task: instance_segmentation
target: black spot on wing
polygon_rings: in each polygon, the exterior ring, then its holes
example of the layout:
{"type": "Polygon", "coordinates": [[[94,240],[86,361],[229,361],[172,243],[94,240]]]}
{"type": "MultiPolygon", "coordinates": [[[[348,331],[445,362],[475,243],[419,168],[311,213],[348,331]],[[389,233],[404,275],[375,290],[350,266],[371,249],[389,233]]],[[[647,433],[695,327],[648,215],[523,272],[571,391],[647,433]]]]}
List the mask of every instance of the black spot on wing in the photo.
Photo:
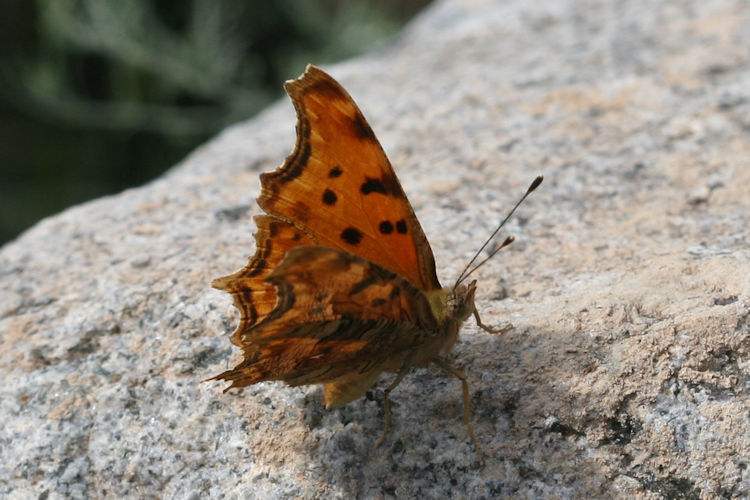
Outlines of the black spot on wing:
{"type": "Polygon", "coordinates": [[[334,167],[330,169],[328,176],[330,178],[336,178],[342,175],[343,171],[340,166],[334,166],[334,167]]]}
{"type": "Polygon", "coordinates": [[[361,186],[361,190],[362,194],[367,195],[375,192],[383,194],[387,194],[386,188],[381,179],[366,177],[365,182],[361,186]]]}
{"type": "Polygon", "coordinates": [[[371,306],[374,307],[379,307],[383,305],[387,302],[386,299],[380,298],[376,298],[371,301],[371,306]]]}
{"type": "Polygon", "coordinates": [[[337,195],[332,190],[328,189],[326,189],[323,194],[322,201],[323,199],[324,204],[329,205],[333,205],[336,203],[337,199],[337,195]]]}
{"type": "Polygon", "coordinates": [[[402,219],[396,222],[396,228],[398,233],[405,234],[407,233],[407,226],[404,219],[402,219]]]}
{"type": "Polygon", "coordinates": [[[389,221],[385,220],[387,221],[382,221],[379,226],[379,231],[383,234],[388,234],[392,233],[394,229],[393,224],[389,221]]]}
{"type": "Polygon", "coordinates": [[[363,236],[361,232],[355,228],[349,227],[342,231],[340,236],[342,240],[351,245],[355,245],[359,244],[363,236]]]}

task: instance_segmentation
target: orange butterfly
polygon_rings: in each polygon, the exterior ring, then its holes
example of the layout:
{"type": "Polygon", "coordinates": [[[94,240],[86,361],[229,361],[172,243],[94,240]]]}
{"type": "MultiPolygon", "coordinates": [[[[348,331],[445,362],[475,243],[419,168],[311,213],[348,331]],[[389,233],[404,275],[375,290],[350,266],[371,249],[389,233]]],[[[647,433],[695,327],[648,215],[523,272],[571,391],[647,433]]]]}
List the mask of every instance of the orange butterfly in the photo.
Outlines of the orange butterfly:
{"type": "MultiPolygon", "coordinates": [[[[453,287],[442,288],[437,278],[432,250],[395,173],[372,130],[351,97],[331,76],[309,64],[304,75],[284,85],[298,113],[296,148],[279,169],[261,175],[262,192],[257,202],[267,215],[256,216],[256,253],[243,270],[215,280],[212,286],[231,293],[242,317],[231,341],[244,350],[244,361],[214,378],[232,381],[230,389],[269,380],[282,380],[293,386],[323,383],[326,408],[343,405],[362,396],[383,372],[396,372],[395,380],[384,390],[385,429],[376,446],[384,441],[390,425],[390,394],[412,366],[434,364],[460,379],[463,385],[464,419],[476,450],[480,451],[470,423],[469,387],[464,374],[440,357],[454,347],[461,324],[473,314],[481,328],[496,333],[481,322],[474,301],[476,282],[460,284],[472,271],[464,272],[453,287]]],[[[539,176],[523,198],[540,184],[539,176]]]]}

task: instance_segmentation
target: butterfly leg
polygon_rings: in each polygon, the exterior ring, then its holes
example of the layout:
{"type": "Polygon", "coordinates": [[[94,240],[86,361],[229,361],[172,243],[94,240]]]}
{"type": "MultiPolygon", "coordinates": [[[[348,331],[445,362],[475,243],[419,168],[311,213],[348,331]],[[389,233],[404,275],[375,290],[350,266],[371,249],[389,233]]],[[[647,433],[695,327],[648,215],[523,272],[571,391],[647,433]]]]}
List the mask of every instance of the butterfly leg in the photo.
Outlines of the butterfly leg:
{"type": "Polygon", "coordinates": [[[471,423],[471,408],[469,387],[466,375],[460,370],[456,368],[447,362],[436,357],[433,361],[436,365],[449,374],[453,375],[461,381],[463,394],[463,419],[474,447],[478,456],[480,465],[484,465],[483,454],[478,442],[471,423]]]}
{"type": "Polygon", "coordinates": [[[477,324],[480,328],[489,333],[494,334],[501,334],[506,332],[511,329],[513,325],[509,323],[504,325],[499,328],[495,328],[488,326],[482,322],[476,307],[474,307],[473,314],[475,318],[477,324]]]}
{"type": "Polygon", "coordinates": [[[376,449],[384,442],[389,430],[391,421],[390,404],[389,396],[391,391],[398,386],[408,372],[410,367],[408,364],[404,364],[398,373],[396,379],[384,390],[384,403],[385,421],[383,433],[382,435],[375,445],[376,449]]]}

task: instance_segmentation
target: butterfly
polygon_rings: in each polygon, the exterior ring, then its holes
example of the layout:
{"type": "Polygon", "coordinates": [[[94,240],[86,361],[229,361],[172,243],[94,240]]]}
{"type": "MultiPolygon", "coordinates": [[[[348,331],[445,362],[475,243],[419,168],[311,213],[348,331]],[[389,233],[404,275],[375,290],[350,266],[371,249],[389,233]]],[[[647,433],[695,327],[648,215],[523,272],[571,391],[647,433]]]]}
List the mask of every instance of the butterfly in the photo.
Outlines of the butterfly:
{"type": "MultiPolygon", "coordinates": [[[[482,330],[500,332],[483,324],[474,302],[476,280],[464,285],[469,265],[453,286],[445,288],[438,281],[433,253],[414,212],[391,165],[375,135],[350,95],[330,75],[310,64],[302,76],[284,84],[297,112],[296,147],[279,169],[260,175],[262,190],[257,202],[266,214],[255,216],[256,252],[244,269],[213,281],[213,287],[230,293],[242,316],[231,341],[244,351],[244,360],[236,366],[210,379],[232,381],[226,390],[271,380],[281,380],[291,385],[324,384],[323,398],[326,408],[341,406],[363,396],[384,371],[397,374],[384,393],[385,428],[376,446],[385,441],[391,422],[389,396],[412,367],[433,364],[462,381],[465,422],[476,451],[481,454],[470,420],[469,388],[466,375],[444,359],[456,343],[462,323],[473,315],[482,330]]],[[[539,176],[528,190],[526,196],[542,182],[539,176]]],[[[511,243],[512,237],[495,250],[511,243]]]]}

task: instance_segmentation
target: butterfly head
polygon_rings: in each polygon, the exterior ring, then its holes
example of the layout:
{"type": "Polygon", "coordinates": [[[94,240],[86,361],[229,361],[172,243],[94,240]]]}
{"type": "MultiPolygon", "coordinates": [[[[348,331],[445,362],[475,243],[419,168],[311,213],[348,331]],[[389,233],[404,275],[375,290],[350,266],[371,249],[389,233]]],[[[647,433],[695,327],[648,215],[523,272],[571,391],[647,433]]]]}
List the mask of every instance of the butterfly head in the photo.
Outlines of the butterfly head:
{"type": "Polygon", "coordinates": [[[476,280],[472,280],[468,285],[458,285],[450,289],[446,297],[446,308],[445,313],[447,317],[454,319],[461,323],[467,319],[473,312],[475,307],[474,300],[476,289],[476,280]]]}
{"type": "Polygon", "coordinates": [[[476,288],[476,280],[472,280],[468,285],[460,285],[431,291],[426,294],[430,303],[433,315],[439,326],[439,342],[431,355],[426,358],[427,362],[440,352],[450,352],[458,338],[460,328],[463,323],[475,311],[474,299],[476,288]]]}
{"type": "Polygon", "coordinates": [[[474,299],[476,288],[476,280],[472,280],[468,285],[457,285],[453,287],[436,290],[426,293],[431,306],[433,315],[439,324],[444,326],[451,324],[455,327],[459,326],[474,312],[474,299]]]}

